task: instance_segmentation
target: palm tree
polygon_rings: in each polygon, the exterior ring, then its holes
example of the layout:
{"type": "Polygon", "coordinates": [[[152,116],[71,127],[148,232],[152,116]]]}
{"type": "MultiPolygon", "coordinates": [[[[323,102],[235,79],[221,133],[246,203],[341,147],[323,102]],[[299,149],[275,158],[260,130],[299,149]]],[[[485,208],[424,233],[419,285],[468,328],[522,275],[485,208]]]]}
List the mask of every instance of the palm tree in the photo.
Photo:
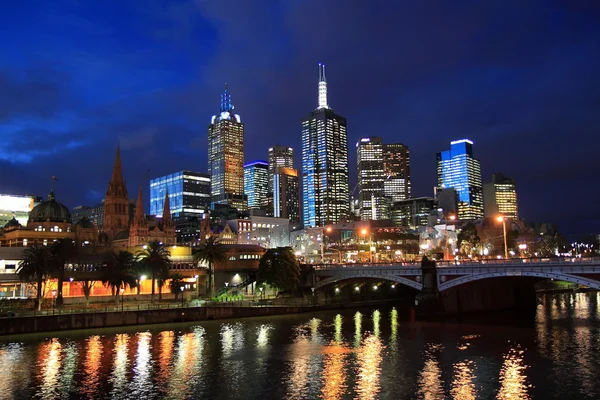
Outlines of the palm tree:
{"type": "Polygon", "coordinates": [[[156,241],[153,241],[148,244],[144,250],[140,251],[136,254],[139,263],[147,269],[150,273],[152,282],[151,301],[154,302],[155,286],[156,280],[164,277],[165,271],[169,272],[171,265],[170,252],[160,243],[156,241]]]}
{"type": "Polygon", "coordinates": [[[300,275],[300,269],[299,264],[291,247],[280,247],[272,249],[268,249],[259,262],[259,267],[257,275],[257,285],[266,284],[282,290],[293,290],[298,287],[300,275]]]}
{"type": "Polygon", "coordinates": [[[177,273],[171,276],[170,286],[169,284],[171,293],[175,295],[176,300],[177,300],[179,293],[182,292],[181,288],[183,287],[184,283],[183,279],[185,278],[180,274],[177,273]]]}
{"type": "Polygon", "coordinates": [[[51,254],[46,246],[38,246],[36,243],[33,247],[27,248],[23,251],[23,259],[19,264],[18,270],[17,272],[21,280],[27,282],[35,282],[36,290],[36,307],[38,311],[41,309],[43,294],[43,285],[45,280],[49,278],[52,271],[51,264],[51,254]]]}
{"type": "Polygon", "coordinates": [[[115,299],[117,306],[119,301],[119,291],[121,288],[125,289],[128,285],[131,288],[135,287],[137,282],[135,274],[135,268],[136,260],[133,254],[127,251],[119,251],[118,255],[110,251],[106,256],[106,265],[102,273],[102,278],[101,280],[104,285],[110,288],[115,299]]]}
{"type": "Polygon", "coordinates": [[[53,244],[50,248],[50,252],[52,256],[53,264],[53,268],[55,272],[57,280],[57,290],[56,305],[59,307],[63,305],[63,286],[65,278],[65,264],[70,261],[72,261],[78,256],[79,248],[72,239],[62,238],[53,243],[53,244]]]}
{"type": "Polygon", "coordinates": [[[214,269],[215,265],[227,262],[226,249],[220,244],[215,236],[210,236],[205,243],[201,243],[197,250],[196,249],[193,253],[194,260],[199,263],[206,263],[208,266],[209,282],[207,294],[211,299],[214,295],[214,269]]]}

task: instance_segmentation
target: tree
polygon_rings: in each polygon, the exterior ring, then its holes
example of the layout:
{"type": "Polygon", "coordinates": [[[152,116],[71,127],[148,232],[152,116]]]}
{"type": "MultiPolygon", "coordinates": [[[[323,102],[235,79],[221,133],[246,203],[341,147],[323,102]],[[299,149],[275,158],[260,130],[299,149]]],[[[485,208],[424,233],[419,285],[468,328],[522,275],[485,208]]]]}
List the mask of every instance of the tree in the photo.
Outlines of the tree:
{"type": "Polygon", "coordinates": [[[36,244],[33,247],[27,248],[23,251],[23,259],[19,264],[18,270],[17,272],[21,280],[25,282],[33,283],[36,289],[36,302],[35,306],[38,311],[41,310],[42,300],[44,293],[43,287],[45,280],[49,278],[52,272],[51,263],[51,255],[49,249],[45,246],[40,246],[36,244]]]}
{"type": "Polygon", "coordinates": [[[63,288],[65,277],[65,266],[69,261],[73,261],[77,256],[79,252],[79,248],[72,239],[62,238],[54,242],[50,249],[52,257],[53,270],[55,271],[55,276],[57,279],[57,288],[56,305],[60,307],[63,305],[63,288]]]}
{"type": "Polygon", "coordinates": [[[183,292],[182,291],[181,289],[184,285],[184,280],[183,282],[184,277],[180,274],[177,273],[171,276],[170,286],[170,290],[173,295],[174,293],[176,300],[178,297],[179,293],[183,292]]]}
{"type": "Polygon", "coordinates": [[[300,275],[300,267],[291,247],[280,247],[272,249],[268,249],[259,262],[259,267],[257,277],[257,285],[267,284],[273,287],[286,291],[294,290],[298,287],[300,275]]]}
{"type": "Polygon", "coordinates": [[[461,230],[457,236],[457,247],[466,255],[472,254],[473,250],[478,247],[480,243],[480,239],[477,232],[475,225],[471,223],[467,223],[461,230]]]}
{"type": "Polygon", "coordinates": [[[207,239],[205,243],[201,243],[197,250],[193,254],[194,260],[199,263],[207,263],[208,269],[209,283],[207,289],[207,296],[211,299],[214,295],[214,269],[215,265],[227,263],[226,249],[218,241],[216,237],[212,236],[207,239]]]}
{"type": "Polygon", "coordinates": [[[118,255],[110,251],[106,256],[105,263],[105,267],[102,272],[102,281],[104,285],[110,288],[115,299],[117,306],[119,301],[119,291],[121,288],[125,289],[128,285],[131,289],[136,286],[135,267],[136,261],[134,255],[127,251],[119,251],[118,255]]]}
{"type": "Polygon", "coordinates": [[[138,251],[137,256],[138,261],[150,274],[152,283],[151,296],[151,302],[154,302],[155,286],[156,280],[165,276],[164,273],[169,271],[172,263],[170,258],[171,254],[162,244],[156,241],[153,241],[148,244],[144,250],[138,251]]]}

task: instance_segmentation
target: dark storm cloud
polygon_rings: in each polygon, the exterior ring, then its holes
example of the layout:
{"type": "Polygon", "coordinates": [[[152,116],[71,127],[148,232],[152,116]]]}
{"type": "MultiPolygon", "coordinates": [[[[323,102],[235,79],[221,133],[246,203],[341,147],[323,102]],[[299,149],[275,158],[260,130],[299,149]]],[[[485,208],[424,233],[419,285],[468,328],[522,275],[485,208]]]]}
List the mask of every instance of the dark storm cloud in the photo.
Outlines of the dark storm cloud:
{"type": "Polygon", "coordinates": [[[475,154],[481,161],[485,182],[497,171],[517,179],[522,215],[531,220],[558,222],[568,232],[598,231],[599,211],[587,206],[595,194],[598,140],[600,126],[600,9],[595,1],[372,1],[260,1],[230,0],[226,5],[212,1],[154,1],[142,2],[103,2],[101,8],[81,2],[77,8],[59,1],[51,10],[63,16],[59,27],[49,19],[46,25],[21,31],[11,26],[13,36],[36,37],[35,46],[23,39],[18,52],[6,50],[0,59],[16,61],[0,63],[0,132],[12,143],[32,150],[26,169],[0,161],[3,190],[19,188],[21,192],[44,191],[48,181],[33,172],[51,170],[65,177],[60,183],[69,205],[95,201],[105,191],[118,139],[121,143],[125,173],[131,194],[142,184],[148,167],[152,177],[182,169],[206,170],[207,124],[218,109],[219,95],[226,81],[246,130],[246,161],[265,158],[268,147],[276,143],[293,146],[300,167],[300,119],[316,106],[316,63],[326,62],[329,85],[329,104],[348,120],[351,181],[355,181],[355,142],[362,136],[375,135],[411,146],[413,187],[415,196],[431,195],[435,179],[435,153],[447,148],[451,140],[467,137],[475,141],[475,154]],[[67,147],[70,141],[81,146],[61,153],[36,148],[42,141],[19,138],[26,129],[44,130],[67,147]],[[33,73],[40,65],[55,65],[48,73],[33,73]],[[35,124],[15,124],[16,118],[35,118],[35,124]],[[16,57],[23,54],[32,55],[25,61],[16,57]]]}

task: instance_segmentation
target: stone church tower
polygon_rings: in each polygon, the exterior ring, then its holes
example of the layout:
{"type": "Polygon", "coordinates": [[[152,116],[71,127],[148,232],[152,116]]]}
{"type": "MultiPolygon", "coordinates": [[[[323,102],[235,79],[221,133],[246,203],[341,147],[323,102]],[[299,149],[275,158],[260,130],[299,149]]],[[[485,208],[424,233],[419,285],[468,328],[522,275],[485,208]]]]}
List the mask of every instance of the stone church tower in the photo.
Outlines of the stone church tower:
{"type": "Polygon", "coordinates": [[[109,183],[105,198],[104,207],[104,217],[103,230],[111,242],[120,232],[128,230],[129,225],[129,203],[128,194],[125,181],[123,178],[119,143],[116,150],[116,155],[111,179],[109,183]]]}

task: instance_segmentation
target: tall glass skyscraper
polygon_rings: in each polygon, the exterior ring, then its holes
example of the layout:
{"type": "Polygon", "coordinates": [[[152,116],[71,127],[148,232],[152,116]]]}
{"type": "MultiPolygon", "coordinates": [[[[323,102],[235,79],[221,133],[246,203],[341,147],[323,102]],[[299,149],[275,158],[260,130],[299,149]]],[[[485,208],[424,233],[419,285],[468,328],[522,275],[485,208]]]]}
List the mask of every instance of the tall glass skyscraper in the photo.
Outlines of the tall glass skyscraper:
{"type": "Polygon", "coordinates": [[[383,144],[384,173],[385,177],[384,184],[384,196],[389,199],[392,203],[398,201],[409,199],[411,195],[410,162],[409,150],[407,146],[403,144],[395,143],[397,144],[383,144]]]}
{"type": "Polygon", "coordinates": [[[484,203],[484,212],[486,218],[493,218],[499,215],[514,219],[518,219],[518,212],[516,186],[515,181],[505,176],[501,173],[492,174],[492,182],[483,185],[484,203]]]}
{"type": "Polygon", "coordinates": [[[213,203],[229,205],[244,211],[247,207],[247,200],[244,194],[244,170],[243,166],[244,154],[244,126],[239,115],[232,112],[234,108],[231,102],[231,96],[227,90],[227,84],[221,97],[220,106],[220,113],[212,117],[208,130],[208,166],[211,179],[211,194],[213,203]]]}
{"type": "Polygon", "coordinates": [[[298,173],[297,169],[280,167],[276,171],[274,177],[274,189],[273,198],[274,212],[273,216],[280,218],[288,218],[292,224],[299,223],[300,219],[299,196],[299,184],[298,173]]]}
{"type": "Polygon", "coordinates": [[[211,203],[210,176],[207,174],[194,172],[185,170],[150,180],[150,213],[155,216],[162,217],[164,207],[165,195],[168,190],[169,197],[169,205],[172,217],[189,217],[193,216],[200,217],[205,213],[207,213],[211,203]]]}
{"type": "Polygon", "coordinates": [[[360,211],[360,216],[362,220],[376,220],[386,218],[387,214],[384,199],[384,170],[383,147],[381,138],[377,137],[366,137],[361,139],[356,143],[357,153],[358,199],[360,211]]]}
{"type": "Polygon", "coordinates": [[[467,139],[464,139],[451,142],[451,149],[437,154],[437,167],[438,187],[445,188],[454,188],[458,196],[458,215],[459,219],[470,220],[483,218],[483,196],[481,172],[479,160],[475,159],[473,155],[473,142],[467,139]]]}
{"type": "Polygon", "coordinates": [[[310,113],[302,122],[302,170],[303,204],[303,222],[306,227],[322,226],[344,220],[349,217],[349,188],[348,155],[346,124],[346,119],[340,116],[330,109],[327,100],[327,85],[324,65],[319,64],[318,101],[318,108],[310,113]]]}
{"type": "Polygon", "coordinates": [[[269,175],[268,170],[268,162],[261,160],[258,160],[251,162],[244,165],[244,181],[245,195],[247,196],[248,208],[253,209],[258,209],[266,207],[267,202],[268,184],[269,175]]]}

